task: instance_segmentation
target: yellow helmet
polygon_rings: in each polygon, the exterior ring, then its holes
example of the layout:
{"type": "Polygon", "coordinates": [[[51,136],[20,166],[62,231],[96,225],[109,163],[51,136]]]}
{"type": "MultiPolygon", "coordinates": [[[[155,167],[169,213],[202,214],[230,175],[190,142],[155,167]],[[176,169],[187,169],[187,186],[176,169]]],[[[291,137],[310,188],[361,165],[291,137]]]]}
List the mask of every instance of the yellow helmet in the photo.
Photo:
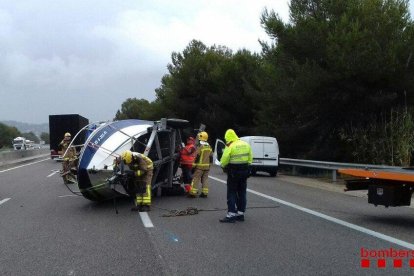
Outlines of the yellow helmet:
{"type": "Polygon", "coordinates": [[[71,135],[68,131],[67,133],[65,133],[64,137],[71,137],[71,135]]]}
{"type": "Polygon", "coordinates": [[[127,164],[130,164],[132,161],[132,152],[129,150],[127,150],[121,154],[121,157],[123,161],[127,164]]]}
{"type": "Polygon", "coordinates": [[[208,136],[207,132],[203,131],[203,132],[198,133],[198,139],[201,141],[206,141],[208,140],[208,136]]]}

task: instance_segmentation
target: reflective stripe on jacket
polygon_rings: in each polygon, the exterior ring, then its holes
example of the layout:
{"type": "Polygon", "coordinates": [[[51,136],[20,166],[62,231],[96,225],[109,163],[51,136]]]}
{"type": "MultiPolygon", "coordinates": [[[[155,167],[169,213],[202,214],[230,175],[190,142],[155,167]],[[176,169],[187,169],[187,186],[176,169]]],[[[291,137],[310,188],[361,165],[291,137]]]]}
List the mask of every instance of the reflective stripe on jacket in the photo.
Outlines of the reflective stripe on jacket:
{"type": "Polygon", "coordinates": [[[222,157],[220,161],[221,165],[224,169],[228,164],[251,164],[253,160],[253,157],[251,148],[249,144],[241,140],[237,140],[233,142],[231,142],[231,144],[227,147],[226,147],[223,153],[222,157]]]}
{"type": "Polygon", "coordinates": [[[200,143],[201,143],[196,152],[196,159],[194,165],[194,167],[202,170],[208,170],[210,167],[210,161],[212,154],[212,149],[208,143],[206,142],[201,141],[200,143]]]}

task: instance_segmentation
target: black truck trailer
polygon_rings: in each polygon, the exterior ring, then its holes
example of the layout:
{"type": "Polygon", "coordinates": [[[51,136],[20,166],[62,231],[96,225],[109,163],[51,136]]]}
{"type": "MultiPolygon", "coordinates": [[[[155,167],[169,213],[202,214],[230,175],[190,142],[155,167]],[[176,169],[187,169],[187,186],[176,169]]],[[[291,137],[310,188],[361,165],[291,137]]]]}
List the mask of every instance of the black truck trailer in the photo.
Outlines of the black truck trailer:
{"type": "MultiPolygon", "coordinates": [[[[59,115],[49,115],[49,130],[50,142],[51,158],[53,159],[58,156],[58,147],[59,143],[63,140],[65,133],[70,132],[73,139],[77,133],[84,127],[89,124],[89,120],[78,114],[61,114],[59,115]]],[[[84,143],[85,139],[85,135],[79,135],[72,144],[79,145],[84,143]]]]}

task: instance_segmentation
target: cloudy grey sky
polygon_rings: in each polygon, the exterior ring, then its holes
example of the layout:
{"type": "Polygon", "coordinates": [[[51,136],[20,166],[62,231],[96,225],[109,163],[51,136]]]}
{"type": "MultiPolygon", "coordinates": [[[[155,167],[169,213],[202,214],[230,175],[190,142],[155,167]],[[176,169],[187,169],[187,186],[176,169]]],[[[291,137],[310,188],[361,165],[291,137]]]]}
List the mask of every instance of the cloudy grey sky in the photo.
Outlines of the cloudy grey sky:
{"type": "Polygon", "coordinates": [[[0,0],[0,120],[13,120],[31,123],[47,123],[49,114],[79,113],[92,121],[112,119],[123,102],[128,98],[144,98],[151,101],[155,98],[155,90],[160,84],[161,77],[167,73],[166,67],[173,51],[181,52],[193,38],[199,40],[209,46],[216,44],[225,45],[235,51],[242,48],[260,53],[258,39],[267,40],[267,36],[260,25],[260,16],[264,7],[275,10],[284,20],[288,19],[288,0],[124,0],[120,1],[110,0],[0,0]]]}

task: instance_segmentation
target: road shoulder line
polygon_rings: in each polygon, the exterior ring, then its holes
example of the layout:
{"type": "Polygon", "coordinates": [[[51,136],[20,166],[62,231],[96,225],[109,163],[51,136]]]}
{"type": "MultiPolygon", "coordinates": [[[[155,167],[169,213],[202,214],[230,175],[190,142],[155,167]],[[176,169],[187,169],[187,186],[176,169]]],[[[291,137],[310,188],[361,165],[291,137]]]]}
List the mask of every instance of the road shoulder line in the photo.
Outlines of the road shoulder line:
{"type": "Polygon", "coordinates": [[[0,174],[1,173],[9,171],[23,167],[31,165],[38,163],[43,162],[47,160],[50,160],[50,158],[46,158],[48,159],[44,159],[34,162],[33,162],[26,164],[18,166],[3,170],[0,170],[0,174]]]}
{"type": "MultiPolygon", "coordinates": [[[[254,194],[259,196],[276,202],[315,216],[349,228],[363,233],[372,236],[401,246],[409,249],[414,250],[414,244],[401,240],[392,237],[369,229],[347,222],[327,215],[323,214],[301,206],[297,205],[293,203],[276,198],[247,188],[247,192],[254,194]]],[[[208,177],[212,179],[222,183],[226,184],[226,181],[220,179],[215,177],[210,176],[208,177]]]]}
{"type": "Polygon", "coordinates": [[[6,198],[0,201],[0,205],[1,205],[11,199],[12,198],[6,198]]]}

